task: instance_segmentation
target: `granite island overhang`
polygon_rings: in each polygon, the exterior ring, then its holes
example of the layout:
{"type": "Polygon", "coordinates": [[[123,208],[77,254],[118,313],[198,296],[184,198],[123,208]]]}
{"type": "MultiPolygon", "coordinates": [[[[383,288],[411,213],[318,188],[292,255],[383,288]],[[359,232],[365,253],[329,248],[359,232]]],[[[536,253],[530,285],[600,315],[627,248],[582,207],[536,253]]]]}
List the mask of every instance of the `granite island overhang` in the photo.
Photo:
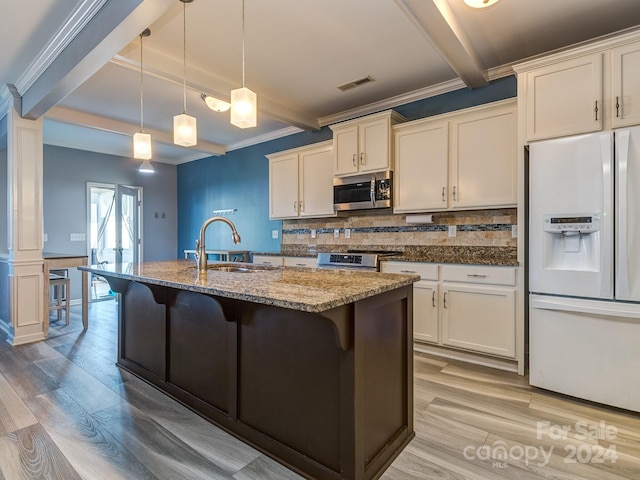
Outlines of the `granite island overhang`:
{"type": "Polygon", "coordinates": [[[419,276],[308,268],[269,267],[237,263],[211,263],[207,272],[200,274],[193,261],[176,261],[90,266],[81,269],[103,276],[120,295],[118,365],[162,390],[209,420],[306,477],[316,479],[377,479],[413,436],[412,284],[419,276]]]}

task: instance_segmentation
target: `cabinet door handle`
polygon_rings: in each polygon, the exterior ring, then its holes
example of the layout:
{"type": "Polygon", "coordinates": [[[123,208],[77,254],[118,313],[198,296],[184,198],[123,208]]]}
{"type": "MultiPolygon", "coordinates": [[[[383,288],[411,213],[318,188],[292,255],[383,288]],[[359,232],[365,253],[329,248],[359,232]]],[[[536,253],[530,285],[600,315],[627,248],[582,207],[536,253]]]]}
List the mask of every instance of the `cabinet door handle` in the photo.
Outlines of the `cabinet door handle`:
{"type": "Polygon", "coordinates": [[[453,187],[452,193],[453,197],[453,200],[456,201],[457,201],[457,195],[456,188],[458,187],[454,186],[453,187]]]}
{"type": "Polygon", "coordinates": [[[413,270],[402,270],[399,272],[404,273],[410,274],[414,274],[417,273],[413,270]]]}
{"type": "Polygon", "coordinates": [[[445,195],[445,191],[446,187],[443,186],[442,189],[442,201],[445,202],[446,200],[445,195]]]}
{"type": "Polygon", "coordinates": [[[598,121],[598,102],[596,99],[595,104],[595,121],[598,121]]]}
{"type": "Polygon", "coordinates": [[[467,277],[472,278],[485,278],[489,275],[483,274],[467,274],[467,277]]]}
{"type": "Polygon", "coordinates": [[[295,265],[300,267],[304,267],[306,265],[303,263],[296,263],[295,265]]]}
{"type": "Polygon", "coordinates": [[[620,97],[616,96],[616,106],[615,104],[616,110],[616,117],[619,117],[619,110],[620,106],[619,102],[619,98],[620,97]]]}
{"type": "Polygon", "coordinates": [[[293,206],[294,212],[298,213],[297,212],[297,203],[299,202],[295,201],[294,200],[293,206]]]}
{"type": "Polygon", "coordinates": [[[432,293],[432,307],[436,307],[436,292],[435,289],[432,293]]]}
{"type": "Polygon", "coordinates": [[[443,304],[444,308],[448,308],[447,303],[447,292],[444,292],[443,297],[443,304]]]}
{"type": "Polygon", "coordinates": [[[356,166],[356,153],[354,153],[352,159],[352,165],[355,166],[356,166]]]}
{"type": "Polygon", "coordinates": [[[364,152],[361,152],[360,155],[360,163],[361,165],[365,165],[365,156],[364,152]]]}
{"type": "Polygon", "coordinates": [[[304,201],[302,200],[299,202],[300,212],[304,212],[304,201]]]}

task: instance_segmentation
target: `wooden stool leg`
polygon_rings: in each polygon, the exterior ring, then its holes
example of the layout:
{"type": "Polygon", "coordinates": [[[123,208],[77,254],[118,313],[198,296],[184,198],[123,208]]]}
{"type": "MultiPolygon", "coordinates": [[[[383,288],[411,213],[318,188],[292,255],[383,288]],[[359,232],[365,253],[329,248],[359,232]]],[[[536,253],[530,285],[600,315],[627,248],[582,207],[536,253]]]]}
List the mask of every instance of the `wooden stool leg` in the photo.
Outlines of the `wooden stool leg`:
{"type": "Polygon", "coordinates": [[[66,319],[66,325],[69,325],[70,321],[70,303],[69,299],[70,289],[70,282],[68,279],[65,283],[64,290],[65,311],[66,319]]]}

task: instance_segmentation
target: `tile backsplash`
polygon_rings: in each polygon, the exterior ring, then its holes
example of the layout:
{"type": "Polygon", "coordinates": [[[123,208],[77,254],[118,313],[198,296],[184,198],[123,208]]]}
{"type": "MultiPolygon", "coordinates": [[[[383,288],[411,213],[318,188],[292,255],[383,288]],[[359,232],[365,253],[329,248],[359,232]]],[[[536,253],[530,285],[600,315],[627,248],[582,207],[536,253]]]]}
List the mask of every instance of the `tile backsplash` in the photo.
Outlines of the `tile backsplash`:
{"type": "Polygon", "coordinates": [[[433,213],[433,223],[425,224],[408,224],[406,218],[411,214],[358,214],[344,217],[284,220],[282,226],[282,246],[305,244],[310,247],[328,245],[386,245],[390,246],[413,245],[516,247],[517,239],[512,235],[513,228],[517,223],[517,209],[499,209],[433,213]],[[449,226],[456,226],[456,237],[449,236],[449,226]],[[312,232],[315,228],[317,238],[312,238],[312,232]],[[335,238],[334,233],[337,228],[339,237],[335,238]],[[350,233],[350,238],[345,237],[350,233]]]}

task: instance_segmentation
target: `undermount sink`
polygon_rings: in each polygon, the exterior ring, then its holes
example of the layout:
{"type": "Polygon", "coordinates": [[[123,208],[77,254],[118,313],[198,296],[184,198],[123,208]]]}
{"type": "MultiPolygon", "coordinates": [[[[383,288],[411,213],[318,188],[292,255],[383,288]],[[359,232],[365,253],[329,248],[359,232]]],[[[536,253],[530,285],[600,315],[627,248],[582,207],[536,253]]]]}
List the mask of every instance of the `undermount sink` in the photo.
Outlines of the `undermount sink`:
{"type": "Polygon", "coordinates": [[[274,270],[278,268],[278,267],[267,265],[238,264],[217,264],[213,263],[207,265],[207,269],[222,272],[245,273],[249,273],[265,271],[274,270]]]}

